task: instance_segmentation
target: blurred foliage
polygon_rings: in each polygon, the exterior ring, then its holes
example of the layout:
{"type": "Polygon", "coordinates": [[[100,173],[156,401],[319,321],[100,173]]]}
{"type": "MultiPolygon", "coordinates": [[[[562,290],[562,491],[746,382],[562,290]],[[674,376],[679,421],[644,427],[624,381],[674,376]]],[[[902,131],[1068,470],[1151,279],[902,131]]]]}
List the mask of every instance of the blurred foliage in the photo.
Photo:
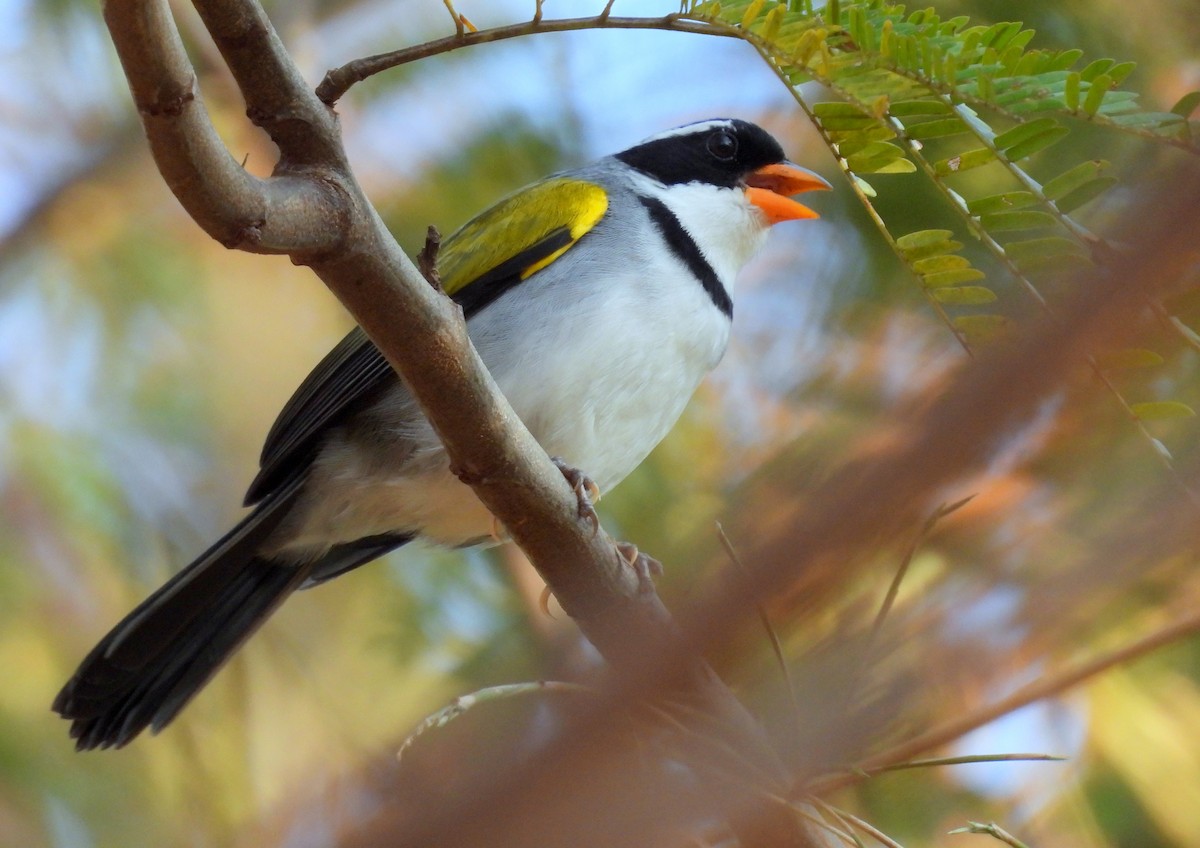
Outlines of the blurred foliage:
{"type": "MultiPolygon", "coordinates": [[[[293,387],[348,326],[339,308],[306,272],[277,259],[229,254],[206,239],[177,208],[148,159],[93,3],[9,4],[20,45],[3,58],[19,82],[3,91],[6,201],[0,245],[0,664],[0,844],[26,847],[329,844],[373,816],[418,808],[428,794],[452,791],[467,771],[518,758],[554,726],[551,709],[534,698],[484,708],[419,741],[400,766],[390,756],[417,721],[453,696],[488,684],[576,675],[596,662],[566,621],[543,616],[527,567],[503,550],[463,554],[413,548],[290,602],[168,732],[115,753],[77,756],[47,705],[78,659],[129,607],[233,520],[265,431],[293,387]],[[70,56],[61,67],[43,65],[46,54],[70,56]]],[[[1120,546],[1154,529],[1130,525],[1147,490],[1165,478],[1145,435],[1194,460],[1194,419],[1133,420],[1081,369],[1080,381],[958,496],[978,495],[923,540],[884,636],[885,657],[866,670],[861,709],[887,707],[886,693],[909,693],[888,737],[895,740],[977,707],[1046,672],[1154,629],[1200,601],[1192,556],[1120,546]]],[[[803,511],[847,442],[883,422],[912,393],[936,386],[965,354],[843,181],[822,203],[823,221],[778,229],[762,257],[743,274],[734,341],[725,363],[652,458],[601,504],[606,526],[663,560],[667,601],[683,600],[729,562],[713,528],[722,521],[734,545],[803,511]]],[[[918,770],[874,778],[835,800],[910,844],[960,845],[986,838],[942,835],[969,820],[998,820],[1030,845],[1194,846],[1200,767],[1200,670],[1192,643],[1107,674],[1060,701],[1060,725],[1019,717],[993,745],[1071,755],[1073,763],[1030,766],[1014,788],[987,765],[918,770]]],[[[363,182],[407,250],[416,250],[429,223],[446,231],[530,179],[634,139],[588,138],[578,91],[524,108],[519,97],[558,74],[562,56],[528,38],[487,59],[537,57],[538,79],[507,77],[516,105],[481,118],[455,89],[486,73],[470,50],[375,80],[340,106],[351,148],[395,154],[362,161],[363,182]],[[380,116],[416,75],[446,94],[410,127],[380,116]]],[[[1199,24],[1184,1],[1159,0],[1135,9],[1110,1],[1051,3],[943,2],[936,11],[985,24],[1019,17],[1040,33],[1030,46],[1139,62],[1124,84],[1148,111],[1165,111],[1200,82],[1199,24]]],[[[267,4],[315,80],[328,64],[447,32],[440,2],[267,4]]],[[[1169,183],[1184,153],[1084,125],[1039,154],[1037,174],[1050,177],[1087,158],[1106,158],[1121,183],[1075,213],[1083,224],[1119,241],[1134,200],[1169,183]]],[[[1200,296],[1191,288],[1145,321],[1147,355],[1113,353],[1104,373],[1123,399],[1200,404],[1197,348],[1177,326],[1200,327],[1200,296]]],[[[835,605],[814,614],[800,597],[780,598],[769,610],[800,676],[819,673],[821,647],[869,625],[903,551],[883,551],[870,577],[852,582],[835,605]]],[[[245,120],[191,13],[180,10],[211,110],[231,149],[257,173],[268,171],[273,149],[245,120]]],[[[874,207],[898,234],[948,226],[943,193],[918,174],[873,174],[874,207]]],[[[778,715],[784,686],[761,631],[751,628],[715,659],[764,715],[778,715]]],[[[681,114],[672,97],[705,81],[676,73],[668,34],[661,54],[622,58],[651,65],[662,86],[624,92],[634,116],[666,126],[704,115],[681,114]]],[[[772,128],[795,159],[830,171],[822,140],[785,99],[755,115],[738,102],[711,101],[711,114],[742,114],[772,128]]],[[[1006,190],[997,174],[981,169],[969,185],[972,199],[1006,190]]],[[[962,255],[991,275],[996,267],[978,242],[968,239],[962,255]]],[[[1007,313],[1022,318],[1015,291],[997,290],[1007,313]]],[[[783,748],[794,743],[784,720],[772,722],[783,748]]]]}

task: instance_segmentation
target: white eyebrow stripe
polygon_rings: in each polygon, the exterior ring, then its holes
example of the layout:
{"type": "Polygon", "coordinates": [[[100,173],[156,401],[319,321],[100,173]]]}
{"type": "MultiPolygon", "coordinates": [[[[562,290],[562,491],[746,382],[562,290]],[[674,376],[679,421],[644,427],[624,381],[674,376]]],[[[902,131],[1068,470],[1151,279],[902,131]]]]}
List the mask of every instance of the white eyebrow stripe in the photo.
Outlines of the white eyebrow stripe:
{"type": "Polygon", "coordinates": [[[685,125],[677,128],[658,133],[643,140],[639,145],[673,137],[687,135],[721,127],[732,129],[733,125],[730,119],[713,119],[685,125]]]}

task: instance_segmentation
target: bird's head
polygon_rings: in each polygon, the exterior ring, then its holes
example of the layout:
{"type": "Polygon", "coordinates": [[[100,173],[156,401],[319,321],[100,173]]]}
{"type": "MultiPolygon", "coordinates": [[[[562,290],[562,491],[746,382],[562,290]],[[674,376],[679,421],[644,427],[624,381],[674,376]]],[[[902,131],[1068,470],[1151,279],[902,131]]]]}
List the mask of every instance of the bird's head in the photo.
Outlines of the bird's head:
{"type": "Polygon", "coordinates": [[[759,210],[769,226],[787,220],[817,218],[817,213],[791,198],[794,194],[832,188],[824,178],[787,160],[781,145],[761,127],[744,120],[723,118],[702,121],[657,134],[616,155],[617,159],[667,186],[686,184],[702,184],[743,190],[748,201],[759,210]]]}

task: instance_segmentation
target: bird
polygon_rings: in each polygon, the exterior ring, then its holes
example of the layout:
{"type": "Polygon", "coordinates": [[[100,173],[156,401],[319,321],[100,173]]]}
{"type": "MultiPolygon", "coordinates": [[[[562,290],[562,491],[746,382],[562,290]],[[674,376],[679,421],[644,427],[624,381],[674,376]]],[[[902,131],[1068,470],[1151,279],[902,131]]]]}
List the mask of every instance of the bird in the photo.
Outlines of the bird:
{"type": "MultiPolygon", "coordinates": [[[[547,453],[606,493],[628,475],[669,432],[704,376],[720,362],[730,337],[735,278],[775,224],[819,217],[791,195],[831,187],[824,178],[789,161],[778,141],[755,123],[719,117],[671,129],[581,167],[552,174],[502,199],[447,237],[436,259],[443,290],[462,308],[471,341],[514,410],[547,453]]],[[[155,734],[171,722],[231,656],[293,591],[327,582],[417,538],[454,548],[495,541],[494,519],[470,488],[452,474],[446,452],[409,391],[361,328],[355,328],[321,360],[283,408],[268,434],[244,503],[253,511],[123,618],[87,655],[52,703],[79,750],[122,747],[148,728],[155,734]]]]}

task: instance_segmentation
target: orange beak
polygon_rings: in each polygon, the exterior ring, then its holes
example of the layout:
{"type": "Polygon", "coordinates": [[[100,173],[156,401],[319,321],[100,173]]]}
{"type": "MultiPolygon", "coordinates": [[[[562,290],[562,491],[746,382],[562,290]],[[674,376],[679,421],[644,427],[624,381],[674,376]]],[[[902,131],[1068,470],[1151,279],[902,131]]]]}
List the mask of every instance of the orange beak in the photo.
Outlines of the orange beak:
{"type": "Polygon", "coordinates": [[[814,219],[819,217],[818,213],[792,199],[791,195],[816,190],[831,190],[830,183],[815,173],[788,162],[782,162],[765,166],[751,173],[746,179],[747,186],[746,193],[750,202],[761,210],[770,225],[789,220],[814,219]]]}

